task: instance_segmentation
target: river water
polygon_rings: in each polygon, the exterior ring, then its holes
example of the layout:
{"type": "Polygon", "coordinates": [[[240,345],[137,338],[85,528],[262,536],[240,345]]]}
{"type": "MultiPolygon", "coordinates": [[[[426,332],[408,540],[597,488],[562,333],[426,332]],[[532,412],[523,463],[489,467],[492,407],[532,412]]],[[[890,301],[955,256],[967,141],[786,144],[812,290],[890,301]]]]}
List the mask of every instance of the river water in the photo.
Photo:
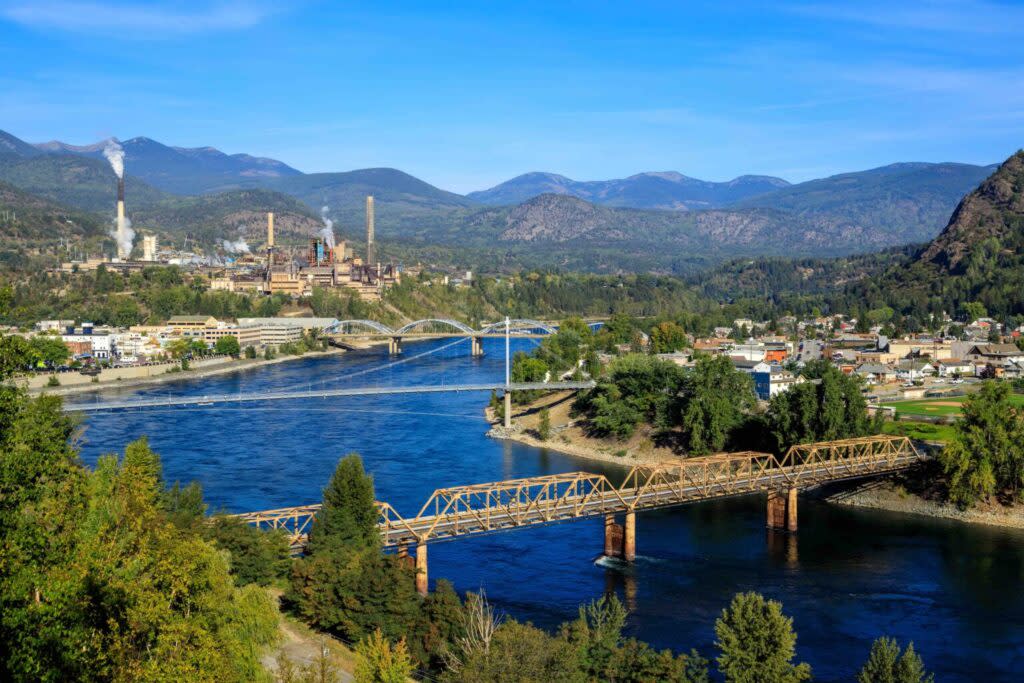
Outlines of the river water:
{"type": "MultiPolygon", "coordinates": [[[[631,610],[628,632],[657,646],[685,652],[694,647],[713,658],[713,621],[736,592],[754,590],[781,601],[798,634],[798,658],[811,664],[818,681],[851,680],[878,634],[913,642],[939,681],[1018,681],[1024,666],[1024,532],[800,500],[800,534],[791,537],[765,531],[763,497],[752,496],[637,514],[638,562],[628,567],[600,559],[604,532],[601,519],[588,519],[430,545],[430,579],[449,578],[460,592],[483,589],[499,610],[548,628],[575,617],[578,605],[614,589],[631,610]]],[[[375,480],[377,496],[413,516],[435,488],[578,470],[621,476],[626,470],[540,449],[488,439],[482,413],[486,394],[440,394],[336,398],[243,405],[96,414],[88,417],[82,455],[90,465],[101,453],[120,452],[128,441],[145,434],[162,458],[167,481],[200,481],[211,508],[244,511],[317,502],[339,456],[359,451],[375,480]]],[[[185,380],[146,389],[107,391],[103,397],[211,394],[289,388],[430,384],[495,381],[504,377],[503,341],[487,340],[484,358],[470,359],[468,342],[406,344],[406,356],[394,365],[379,348],[291,362],[203,380],[185,380]]],[[[530,340],[513,340],[514,349],[532,347],[530,340]]]]}

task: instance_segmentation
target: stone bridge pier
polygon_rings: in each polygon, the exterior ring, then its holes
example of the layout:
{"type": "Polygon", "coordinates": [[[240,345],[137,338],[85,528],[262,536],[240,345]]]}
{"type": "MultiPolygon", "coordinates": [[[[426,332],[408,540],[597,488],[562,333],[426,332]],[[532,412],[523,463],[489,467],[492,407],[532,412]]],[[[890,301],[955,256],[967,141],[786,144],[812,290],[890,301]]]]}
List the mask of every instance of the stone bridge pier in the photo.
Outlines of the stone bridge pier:
{"type": "Polygon", "coordinates": [[[482,337],[476,336],[471,338],[471,357],[479,357],[484,355],[482,343],[483,341],[482,337]]]}
{"type": "Polygon", "coordinates": [[[389,338],[388,345],[388,351],[389,355],[400,355],[402,352],[402,337],[395,336],[389,338]]]}

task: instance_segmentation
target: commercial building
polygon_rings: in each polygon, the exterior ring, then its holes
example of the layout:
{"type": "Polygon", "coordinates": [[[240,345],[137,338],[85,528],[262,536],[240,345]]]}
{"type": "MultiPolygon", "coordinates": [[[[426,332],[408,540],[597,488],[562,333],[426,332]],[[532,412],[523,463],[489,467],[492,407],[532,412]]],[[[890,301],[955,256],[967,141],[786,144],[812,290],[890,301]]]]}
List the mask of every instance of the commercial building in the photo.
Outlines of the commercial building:
{"type": "Polygon", "coordinates": [[[174,332],[188,336],[196,336],[201,337],[207,328],[215,328],[219,322],[215,317],[198,315],[194,316],[189,316],[172,316],[167,322],[167,326],[174,332]]]}
{"type": "Polygon", "coordinates": [[[297,342],[303,337],[303,328],[297,325],[262,325],[248,328],[257,331],[259,336],[259,344],[262,346],[272,346],[276,347],[284,344],[297,342]]]}
{"type": "Polygon", "coordinates": [[[251,346],[258,346],[262,344],[261,331],[262,328],[256,327],[249,327],[234,325],[222,325],[217,327],[204,329],[203,334],[203,339],[206,344],[212,347],[216,344],[219,339],[229,336],[235,337],[242,349],[251,346]]]}
{"type": "Polygon", "coordinates": [[[323,330],[336,324],[339,322],[337,318],[317,317],[247,317],[249,318],[238,318],[238,324],[242,326],[273,326],[298,327],[303,331],[309,331],[314,329],[323,330]]]}

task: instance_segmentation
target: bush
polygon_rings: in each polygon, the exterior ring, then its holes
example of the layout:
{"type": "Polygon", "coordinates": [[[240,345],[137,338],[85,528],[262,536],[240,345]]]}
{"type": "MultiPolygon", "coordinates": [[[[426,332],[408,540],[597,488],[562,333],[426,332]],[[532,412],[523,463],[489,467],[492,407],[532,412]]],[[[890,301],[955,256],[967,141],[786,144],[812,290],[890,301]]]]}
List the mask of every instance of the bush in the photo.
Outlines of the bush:
{"type": "MultiPolygon", "coordinates": [[[[52,387],[56,387],[61,385],[59,378],[55,375],[50,375],[47,382],[47,386],[52,387]]],[[[98,379],[97,377],[93,379],[98,379]]]]}
{"type": "Polygon", "coordinates": [[[220,547],[229,551],[231,571],[240,586],[255,583],[263,587],[287,576],[291,563],[289,543],[282,531],[263,531],[251,525],[232,517],[217,516],[204,528],[204,536],[220,547]]]}
{"type": "Polygon", "coordinates": [[[354,679],[355,683],[405,683],[412,674],[413,669],[404,639],[400,639],[394,646],[386,639],[379,629],[358,643],[354,652],[356,661],[354,679]]]}
{"type": "Polygon", "coordinates": [[[551,435],[551,430],[550,411],[546,408],[540,412],[539,420],[538,433],[540,440],[547,441],[551,435]]]}

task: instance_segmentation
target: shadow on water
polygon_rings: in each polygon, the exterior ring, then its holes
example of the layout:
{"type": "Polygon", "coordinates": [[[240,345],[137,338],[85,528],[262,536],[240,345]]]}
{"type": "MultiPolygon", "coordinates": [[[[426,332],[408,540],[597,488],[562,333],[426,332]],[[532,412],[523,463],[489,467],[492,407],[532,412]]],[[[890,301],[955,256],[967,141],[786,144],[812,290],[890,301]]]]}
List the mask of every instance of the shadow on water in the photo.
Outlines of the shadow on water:
{"type": "MultiPolygon", "coordinates": [[[[763,497],[748,496],[638,514],[636,563],[630,565],[594,559],[603,549],[602,520],[589,519],[437,544],[430,551],[430,576],[450,578],[461,591],[484,588],[497,606],[514,616],[550,628],[575,617],[579,604],[615,591],[631,609],[628,632],[657,646],[686,651],[693,646],[712,656],[713,622],[735,593],[754,589],[782,602],[799,635],[798,653],[814,667],[816,681],[850,680],[878,634],[913,642],[941,682],[1016,680],[1024,664],[1024,533],[836,505],[801,498],[798,534],[767,532],[763,497]]],[[[168,480],[199,480],[212,507],[240,511],[316,502],[340,455],[360,451],[374,476],[379,498],[412,515],[438,487],[579,470],[603,473],[616,481],[626,470],[613,464],[591,463],[552,451],[488,439],[482,415],[486,394],[439,394],[414,396],[365,397],[198,409],[90,415],[82,457],[91,464],[100,453],[121,451],[127,442],[145,433],[162,456],[168,480]]],[[[483,359],[470,360],[467,345],[456,345],[430,356],[376,370],[387,358],[379,349],[292,362],[203,381],[184,381],[144,390],[118,391],[117,395],[204,394],[319,386],[362,386],[490,381],[503,376],[503,344],[488,339],[483,359]]],[[[430,345],[407,346],[407,358],[430,345]]],[[[533,346],[519,339],[513,350],[533,346]]]]}

